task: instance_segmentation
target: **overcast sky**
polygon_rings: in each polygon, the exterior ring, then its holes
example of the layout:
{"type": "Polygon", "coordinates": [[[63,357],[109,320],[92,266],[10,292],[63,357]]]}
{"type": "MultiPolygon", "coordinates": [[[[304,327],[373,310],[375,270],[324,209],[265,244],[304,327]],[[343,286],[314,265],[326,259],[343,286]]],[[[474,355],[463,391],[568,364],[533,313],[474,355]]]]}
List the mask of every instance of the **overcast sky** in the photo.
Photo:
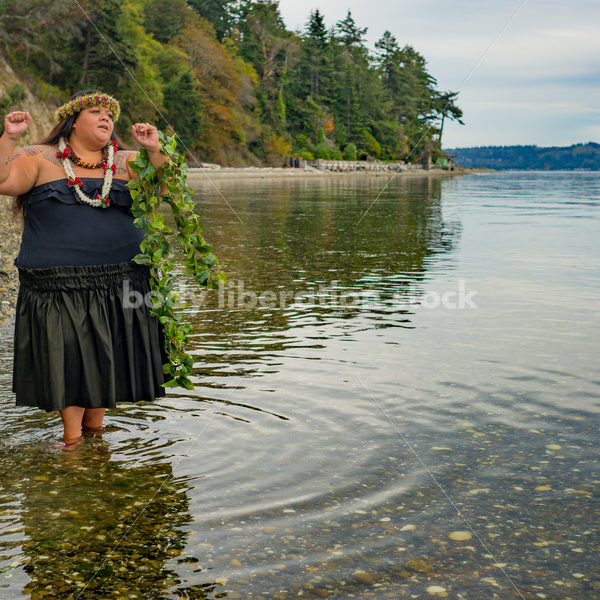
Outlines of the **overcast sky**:
{"type": "Polygon", "coordinates": [[[390,30],[401,46],[410,44],[426,58],[429,72],[438,80],[438,89],[460,91],[458,103],[464,113],[464,126],[445,121],[443,144],[444,148],[486,145],[535,144],[541,146],[563,145],[600,140],[600,0],[526,0],[510,20],[522,1],[458,0],[451,2],[439,0],[321,0],[317,1],[280,0],[280,9],[287,27],[292,30],[303,29],[312,9],[319,8],[324,15],[328,28],[345,17],[348,9],[359,26],[368,27],[367,42],[371,49],[386,29],[390,30]]]}

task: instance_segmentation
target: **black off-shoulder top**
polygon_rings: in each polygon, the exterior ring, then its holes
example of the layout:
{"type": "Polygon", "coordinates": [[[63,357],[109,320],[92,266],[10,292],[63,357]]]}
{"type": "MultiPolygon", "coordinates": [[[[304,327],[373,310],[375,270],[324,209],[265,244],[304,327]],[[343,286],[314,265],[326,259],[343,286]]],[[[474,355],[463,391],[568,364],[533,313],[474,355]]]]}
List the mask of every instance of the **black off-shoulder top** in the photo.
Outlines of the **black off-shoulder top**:
{"type": "MultiPolygon", "coordinates": [[[[22,197],[27,214],[19,252],[15,260],[15,265],[30,268],[42,268],[67,265],[81,266],[127,262],[140,252],[140,246],[146,231],[134,225],[131,211],[132,199],[126,181],[114,178],[109,196],[111,205],[105,209],[93,207],[82,202],[69,187],[66,178],[48,182],[34,187],[22,197]]],[[[103,178],[89,177],[82,179],[82,191],[92,198],[101,192],[103,178]]]]}

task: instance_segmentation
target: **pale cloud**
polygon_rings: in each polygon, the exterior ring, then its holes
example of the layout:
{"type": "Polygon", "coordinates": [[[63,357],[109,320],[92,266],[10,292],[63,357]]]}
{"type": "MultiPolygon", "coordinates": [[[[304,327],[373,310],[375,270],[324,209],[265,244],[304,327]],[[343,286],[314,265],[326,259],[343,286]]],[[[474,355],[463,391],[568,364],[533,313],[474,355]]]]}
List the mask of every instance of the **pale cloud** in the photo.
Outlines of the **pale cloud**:
{"type": "Polygon", "coordinates": [[[579,132],[582,138],[586,140],[600,140],[600,125],[591,125],[585,126],[580,128],[579,132]]]}
{"type": "Polygon", "coordinates": [[[422,0],[418,3],[405,0],[321,0],[313,6],[291,0],[280,0],[280,8],[287,26],[292,29],[304,26],[310,11],[318,6],[325,16],[327,27],[344,18],[349,8],[358,25],[369,28],[367,42],[372,49],[385,30],[390,30],[397,38],[400,45],[410,44],[427,59],[429,72],[438,80],[438,89],[460,91],[458,102],[464,112],[465,127],[450,122],[445,127],[444,146],[510,144],[557,145],[599,139],[600,126],[596,125],[600,104],[600,36],[596,25],[600,19],[600,3],[595,0],[576,0],[568,4],[562,0],[527,0],[521,6],[521,0],[505,3],[489,0],[457,0],[451,3],[444,0],[422,0]],[[499,37],[493,41],[518,6],[519,10],[499,37]]]}

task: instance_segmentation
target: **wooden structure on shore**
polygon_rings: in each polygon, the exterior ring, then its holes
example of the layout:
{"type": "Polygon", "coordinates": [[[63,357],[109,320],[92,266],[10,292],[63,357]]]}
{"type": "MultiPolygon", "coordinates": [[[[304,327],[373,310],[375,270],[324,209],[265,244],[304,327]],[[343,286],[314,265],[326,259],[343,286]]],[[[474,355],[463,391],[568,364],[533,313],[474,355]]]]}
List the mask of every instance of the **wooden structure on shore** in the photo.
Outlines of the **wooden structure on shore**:
{"type": "Polygon", "coordinates": [[[323,170],[342,172],[365,171],[383,172],[388,171],[407,171],[422,170],[423,166],[408,164],[403,162],[361,161],[332,160],[326,159],[306,160],[300,157],[288,157],[286,160],[286,167],[323,170]]]}

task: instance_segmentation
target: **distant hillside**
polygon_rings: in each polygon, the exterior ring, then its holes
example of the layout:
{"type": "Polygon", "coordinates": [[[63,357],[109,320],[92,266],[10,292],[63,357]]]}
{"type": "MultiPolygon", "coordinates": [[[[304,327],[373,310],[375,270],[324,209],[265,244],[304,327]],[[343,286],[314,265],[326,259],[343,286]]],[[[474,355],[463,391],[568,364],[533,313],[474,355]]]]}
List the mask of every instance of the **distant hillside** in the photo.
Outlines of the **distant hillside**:
{"type": "Polygon", "coordinates": [[[577,144],[567,147],[540,147],[533,145],[507,146],[487,146],[464,148],[444,149],[445,153],[453,157],[457,164],[461,166],[475,168],[542,170],[576,169],[591,170],[600,170],[600,144],[592,142],[585,144],[577,144]]]}

